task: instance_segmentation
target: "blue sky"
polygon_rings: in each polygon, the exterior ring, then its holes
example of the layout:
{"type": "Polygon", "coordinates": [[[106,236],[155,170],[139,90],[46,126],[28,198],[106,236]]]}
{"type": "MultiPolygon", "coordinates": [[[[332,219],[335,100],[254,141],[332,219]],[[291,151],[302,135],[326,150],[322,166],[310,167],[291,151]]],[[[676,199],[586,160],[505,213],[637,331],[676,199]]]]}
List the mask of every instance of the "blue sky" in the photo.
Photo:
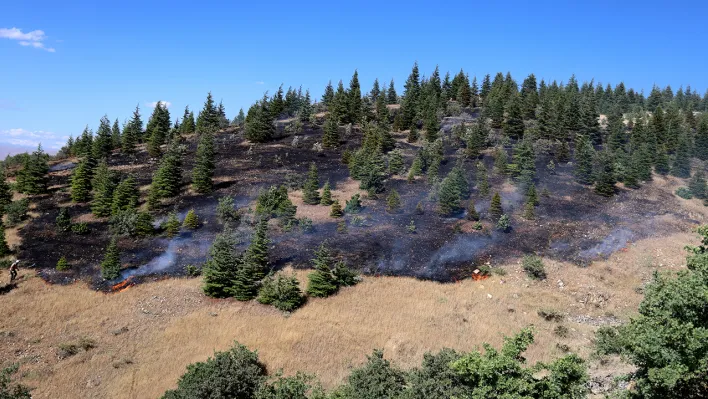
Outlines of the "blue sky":
{"type": "Polygon", "coordinates": [[[389,1],[323,2],[179,2],[133,1],[109,2],[83,1],[9,1],[0,3],[0,146],[32,146],[41,141],[47,149],[58,148],[70,134],[78,135],[86,124],[95,130],[102,115],[123,121],[138,103],[146,120],[156,100],[168,101],[173,116],[181,116],[185,104],[198,111],[208,91],[223,101],[229,117],[281,84],[308,87],[317,99],[328,81],[343,79],[346,85],[356,67],[365,91],[377,76],[383,82],[395,78],[399,92],[414,61],[418,60],[422,73],[429,74],[438,63],[442,72],[464,69],[472,75],[510,71],[519,82],[532,71],[540,78],[566,80],[574,72],[579,79],[625,84],[648,93],[654,83],[663,86],[669,83],[675,90],[688,84],[702,93],[708,88],[707,60],[708,8],[705,1],[533,1],[510,0],[502,2],[405,2],[389,1]]]}

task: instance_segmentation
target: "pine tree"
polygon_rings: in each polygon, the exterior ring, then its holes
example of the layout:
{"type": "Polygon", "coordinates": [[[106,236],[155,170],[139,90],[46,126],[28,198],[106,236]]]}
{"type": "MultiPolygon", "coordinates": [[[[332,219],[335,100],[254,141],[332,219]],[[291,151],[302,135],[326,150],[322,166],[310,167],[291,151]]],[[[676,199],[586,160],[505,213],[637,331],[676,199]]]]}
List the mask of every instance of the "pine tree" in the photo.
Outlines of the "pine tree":
{"type": "Polygon", "coordinates": [[[0,256],[5,256],[11,253],[9,246],[8,246],[5,234],[5,227],[2,221],[2,219],[0,219],[0,256]]]}
{"type": "Polygon", "coordinates": [[[439,212],[443,215],[450,215],[460,211],[460,206],[461,196],[460,189],[454,175],[451,173],[441,181],[438,198],[439,212]]]}
{"type": "Polygon", "coordinates": [[[387,210],[389,213],[393,213],[397,212],[401,205],[401,200],[400,196],[396,190],[392,189],[389,194],[386,201],[387,205],[387,210]]]}
{"type": "Polygon", "coordinates": [[[168,238],[172,238],[178,235],[181,227],[181,223],[176,212],[171,212],[169,215],[167,220],[165,224],[165,232],[168,238]]]}
{"type": "Polygon", "coordinates": [[[246,301],[255,298],[257,294],[259,281],[264,278],[268,264],[268,246],[270,242],[267,236],[267,219],[263,218],[258,223],[256,230],[250,244],[244,254],[241,266],[238,270],[234,285],[234,296],[237,300],[246,301]]]}
{"type": "Polygon", "coordinates": [[[147,127],[148,143],[147,147],[149,155],[154,158],[161,155],[161,147],[166,141],[169,134],[171,124],[169,111],[163,102],[158,101],[148,122],[147,127]]]}
{"type": "Polygon", "coordinates": [[[415,124],[413,124],[410,128],[409,132],[407,136],[407,142],[412,143],[416,143],[419,139],[419,133],[417,128],[415,124]]]}
{"type": "Polygon", "coordinates": [[[111,207],[111,214],[115,215],[122,211],[136,208],[139,200],[139,192],[136,181],[132,175],[129,175],[126,179],[122,180],[117,186],[114,191],[111,207]]]}
{"type": "Polygon", "coordinates": [[[322,195],[320,201],[320,205],[329,206],[332,204],[333,200],[332,200],[330,184],[328,180],[323,187],[322,191],[322,195]]]}
{"type": "Polygon", "coordinates": [[[375,105],[376,115],[376,119],[378,123],[387,125],[389,124],[390,114],[386,104],[386,100],[384,95],[379,95],[376,99],[375,105]]]}
{"type": "Polygon", "coordinates": [[[535,208],[534,204],[530,201],[527,201],[524,207],[523,218],[529,220],[534,220],[536,216],[535,213],[535,208]]]}
{"type": "Polygon", "coordinates": [[[588,185],[592,184],[594,180],[593,175],[593,165],[594,151],[590,142],[586,136],[579,136],[576,141],[575,156],[575,165],[574,174],[577,182],[581,184],[588,185]]]}
{"type": "Polygon", "coordinates": [[[194,230],[198,228],[200,224],[199,218],[194,210],[195,209],[190,209],[185,216],[185,218],[183,222],[183,227],[189,230],[194,230]]]}
{"type": "Polygon", "coordinates": [[[677,148],[673,165],[672,164],[671,174],[677,177],[686,178],[690,177],[691,165],[690,153],[691,149],[690,138],[684,133],[679,136],[679,144],[677,148]]]}
{"type": "Polygon", "coordinates": [[[486,168],[482,162],[477,162],[477,168],[476,177],[478,192],[479,190],[479,195],[483,198],[488,197],[490,193],[490,188],[487,175],[488,173],[486,168]]]}
{"type": "Polygon", "coordinates": [[[695,156],[700,159],[704,161],[708,160],[708,117],[704,115],[701,119],[696,131],[695,139],[694,152],[695,156]]]}
{"type": "Polygon", "coordinates": [[[207,133],[205,132],[215,133],[219,128],[219,117],[217,108],[215,105],[211,92],[209,92],[206,99],[202,110],[198,115],[195,126],[195,130],[198,134],[207,133]]]}
{"type": "Polygon", "coordinates": [[[25,194],[34,195],[43,194],[47,192],[48,182],[48,174],[49,168],[47,163],[48,157],[40,145],[31,155],[24,157],[22,169],[17,172],[16,177],[17,182],[16,187],[17,191],[25,194]]]}
{"type": "Polygon", "coordinates": [[[480,217],[475,207],[475,204],[473,200],[470,200],[468,204],[467,211],[467,219],[473,221],[479,221],[480,217]]]}
{"type": "Polygon", "coordinates": [[[535,115],[536,109],[539,104],[539,98],[536,80],[534,74],[530,74],[523,82],[521,90],[522,114],[525,119],[535,119],[535,115]]]}
{"type": "Polygon", "coordinates": [[[93,192],[94,193],[91,208],[93,214],[99,217],[111,216],[114,191],[116,187],[116,174],[108,168],[105,158],[100,163],[96,169],[92,182],[93,192]]]}
{"type": "Polygon", "coordinates": [[[499,220],[499,219],[504,213],[501,202],[501,198],[498,192],[493,195],[491,202],[489,210],[490,216],[493,221],[499,220]]]}
{"type": "Polygon", "coordinates": [[[344,214],[340,203],[339,200],[334,200],[331,205],[330,217],[337,218],[342,217],[344,214]]]}
{"type": "Polygon", "coordinates": [[[209,251],[209,257],[202,270],[203,281],[202,290],[206,296],[221,298],[234,296],[234,288],[241,260],[236,250],[238,242],[230,230],[226,230],[216,236],[209,251]]]}
{"type": "Polygon", "coordinates": [[[316,297],[327,297],[337,292],[338,288],[331,267],[334,260],[330,251],[323,242],[315,253],[315,257],[312,261],[314,265],[314,271],[308,275],[308,280],[309,280],[306,292],[309,296],[316,297]]]}
{"type": "Polygon", "coordinates": [[[143,123],[142,123],[139,106],[137,106],[133,113],[133,116],[124,129],[122,138],[121,151],[126,154],[134,154],[136,150],[136,146],[140,141],[142,134],[143,123]]]}
{"type": "Polygon", "coordinates": [[[344,88],[342,81],[340,80],[338,83],[337,89],[334,95],[331,103],[331,107],[328,108],[329,112],[329,116],[341,122],[348,122],[349,113],[348,108],[348,95],[344,88]]]}
{"type": "Polygon", "coordinates": [[[526,194],[527,200],[527,201],[535,206],[538,206],[540,202],[539,203],[539,198],[537,194],[537,190],[536,189],[535,184],[531,184],[528,189],[526,194]]]}
{"type": "Polygon", "coordinates": [[[267,97],[264,94],[264,97],[250,108],[246,117],[245,124],[245,136],[249,141],[256,142],[265,142],[270,140],[275,133],[275,128],[273,116],[272,116],[267,97]]]}
{"type": "Polygon", "coordinates": [[[95,159],[99,159],[110,156],[113,146],[112,131],[110,122],[105,114],[100,120],[100,124],[93,142],[92,152],[95,159]]]}
{"type": "Polygon", "coordinates": [[[319,186],[319,181],[317,168],[314,162],[310,166],[310,167],[306,181],[303,187],[303,202],[307,204],[314,205],[318,204],[320,200],[319,193],[318,194],[319,186]]]}
{"type": "Polygon", "coordinates": [[[425,133],[425,137],[428,142],[434,142],[438,138],[438,134],[440,127],[437,115],[437,100],[433,95],[429,95],[425,101],[423,105],[423,112],[425,133]]]}
{"type": "Polygon", "coordinates": [[[705,172],[700,169],[695,172],[688,183],[688,187],[693,195],[695,197],[699,199],[706,199],[706,189],[707,191],[705,172]]]}
{"type": "Polygon", "coordinates": [[[397,175],[401,173],[404,169],[404,163],[402,154],[400,150],[394,150],[389,153],[388,167],[389,171],[392,175],[397,175]]]}
{"type": "Polygon", "coordinates": [[[664,175],[664,176],[668,174],[670,170],[669,161],[669,157],[667,153],[666,147],[662,145],[657,153],[654,168],[656,173],[660,175],[664,175]]]}
{"type": "Polygon", "coordinates": [[[159,199],[175,197],[180,191],[182,183],[182,149],[178,142],[174,141],[169,147],[167,152],[162,158],[159,166],[152,179],[151,190],[154,190],[154,195],[159,199]]]}
{"type": "Polygon", "coordinates": [[[110,242],[109,246],[107,247],[103,262],[101,264],[101,273],[102,277],[106,280],[111,280],[115,279],[120,276],[120,253],[117,246],[117,241],[116,237],[113,237],[110,242]]]}
{"type": "Polygon", "coordinates": [[[340,138],[338,128],[338,123],[335,118],[330,115],[326,120],[323,128],[324,132],[323,134],[322,143],[323,147],[328,148],[335,148],[339,147],[340,138]]]}
{"type": "Polygon", "coordinates": [[[68,264],[67,260],[63,255],[58,261],[56,265],[56,270],[59,271],[66,271],[70,269],[70,265],[68,264]]]}
{"type": "Polygon", "coordinates": [[[597,194],[607,197],[612,197],[615,193],[615,184],[616,182],[613,158],[612,154],[607,151],[603,151],[598,154],[598,172],[596,176],[596,184],[594,189],[597,194]]]}
{"type": "Polygon", "coordinates": [[[323,105],[329,109],[332,103],[334,96],[334,91],[331,80],[330,80],[324,91],[321,101],[323,105]]]}
{"type": "Polygon", "coordinates": [[[350,81],[350,87],[348,93],[348,122],[354,124],[358,124],[360,121],[363,113],[361,93],[361,90],[358,78],[358,72],[356,69],[350,81]]]}
{"type": "Polygon", "coordinates": [[[193,134],[196,130],[196,125],[193,113],[189,110],[189,106],[186,106],[185,109],[180,127],[180,134],[184,135],[188,135],[193,134]]]}
{"type": "Polygon", "coordinates": [[[387,104],[397,104],[398,100],[398,97],[395,88],[394,81],[392,78],[389,84],[388,90],[386,94],[386,98],[387,104]]]}
{"type": "Polygon", "coordinates": [[[92,166],[93,160],[89,158],[84,158],[74,170],[71,177],[71,197],[73,202],[88,202],[91,196],[91,182],[93,175],[93,168],[92,166]]]}
{"type": "Polygon", "coordinates": [[[213,185],[213,178],[215,167],[214,159],[215,153],[213,135],[211,132],[206,132],[201,135],[196,153],[196,160],[192,175],[192,186],[195,191],[199,193],[208,193],[212,191],[213,185]]]}
{"type": "Polygon", "coordinates": [[[508,155],[506,151],[503,147],[496,147],[494,154],[494,169],[500,174],[506,174],[508,170],[508,155]]]}
{"type": "Polygon", "coordinates": [[[121,132],[118,120],[117,118],[113,123],[111,137],[112,135],[112,147],[115,148],[119,148],[121,145],[121,132]]]}
{"type": "Polygon", "coordinates": [[[420,88],[418,64],[416,62],[404,86],[405,89],[400,111],[402,114],[402,128],[406,129],[416,122],[416,117],[420,104],[419,105],[420,95],[420,88]]]}
{"type": "Polygon", "coordinates": [[[523,116],[521,106],[521,98],[518,96],[514,96],[509,102],[507,106],[506,113],[507,115],[503,127],[504,133],[509,137],[513,139],[518,139],[522,137],[524,133],[524,127],[523,116]]]}
{"type": "Polygon", "coordinates": [[[241,109],[240,107],[238,115],[234,118],[234,124],[235,126],[240,128],[244,125],[246,117],[242,107],[241,109]]]}

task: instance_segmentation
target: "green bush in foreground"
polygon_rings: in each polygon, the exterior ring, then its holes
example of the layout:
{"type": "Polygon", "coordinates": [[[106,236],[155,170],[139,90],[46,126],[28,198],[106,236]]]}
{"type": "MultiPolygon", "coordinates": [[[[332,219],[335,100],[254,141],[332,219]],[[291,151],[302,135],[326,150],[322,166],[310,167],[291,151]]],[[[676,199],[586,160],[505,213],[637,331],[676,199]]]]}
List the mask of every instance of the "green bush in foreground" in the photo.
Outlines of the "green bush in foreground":
{"type": "Polygon", "coordinates": [[[257,301],[263,304],[272,305],[282,311],[290,312],[300,307],[304,302],[304,297],[299,287],[299,283],[295,275],[284,275],[281,273],[274,276],[267,276],[261,283],[261,287],[258,294],[257,301]]]}

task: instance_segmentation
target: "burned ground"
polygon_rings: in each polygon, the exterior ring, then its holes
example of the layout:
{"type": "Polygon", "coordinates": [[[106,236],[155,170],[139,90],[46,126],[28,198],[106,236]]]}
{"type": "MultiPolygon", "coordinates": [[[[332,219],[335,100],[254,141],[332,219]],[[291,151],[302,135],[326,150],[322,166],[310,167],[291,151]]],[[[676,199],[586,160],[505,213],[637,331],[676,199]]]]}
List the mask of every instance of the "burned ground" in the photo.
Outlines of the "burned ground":
{"type": "MultiPolygon", "coordinates": [[[[289,266],[307,268],[314,248],[326,239],[350,265],[366,274],[408,276],[447,282],[470,276],[472,270],[493,257],[499,261],[532,252],[561,261],[585,265],[625,247],[632,241],[687,230],[698,222],[697,217],[678,203],[681,201],[669,188],[680,184],[680,179],[656,177],[656,181],[637,190],[618,188],[618,195],[607,199],[574,182],[571,165],[559,165],[553,175],[544,168],[549,159],[537,158],[537,188],[539,193],[547,189],[549,196],[542,196],[535,221],[527,221],[522,218],[524,195],[508,178],[494,173],[489,176],[492,192],[500,191],[505,212],[512,217],[512,232],[499,233],[486,218],[490,198],[481,198],[475,188],[471,195],[483,219],[483,230],[472,230],[463,213],[446,219],[437,213],[430,186],[423,177],[411,184],[402,175],[389,178],[386,183],[387,190],[396,189],[401,195],[402,205],[397,213],[388,213],[385,208],[385,193],[379,199],[367,198],[362,191],[364,208],[357,215],[345,214],[346,232],[342,232],[339,219],[314,220],[314,232],[286,231],[273,220],[269,238],[272,240],[271,261],[275,269],[289,266]],[[425,210],[422,215],[414,211],[420,201],[425,210]],[[407,226],[413,220],[417,232],[410,233],[407,226]]],[[[185,157],[184,187],[180,196],[172,199],[155,215],[156,226],[175,208],[182,215],[194,207],[204,225],[194,232],[183,232],[179,237],[168,239],[161,235],[143,239],[122,238],[119,243],[125,270],[119,280],[109,282],[100,279],[99,266],[110,237],[108,220],[91,217],[89,204],[72,204],[69,197],[70,161],[54,167],[50,174],[53,194],[35,199],[38,216],[20,231],[22,242],[19,255],[27,264],[35,264],[44,278],[55,283],[69,283],[78,279],[89,281],[93,287],[106,288],[131,275],[134,282],[161,278],[165,275],[184,275],[186,265],[201,265],[216,234],[223,228],[214,214],[219,196],[234,196],[238,208],[251,208],[259,191],[274,184],[299,185],[313,161],[319,169],[320,182],[329,181],[335,190],[335,196],[342,204],[350,197],[337,198],[337,188],[354,184],[340,158],[344,148],[356,149],[362,136],[356,129],[349,137],[343,137],[342,147],[335,151],[318,152],[312,146],[321,141],[321,129],[308,126],[296,141],[293,136],[284,135],[266,145],[246,142],[239,131],[229,130],[216,135],[217,155],[216,190],[208,196],[196,195],[188,188],[197,137],[185,137],[188,155],[185,157]],[[81,236],[58,232],[53,228],[59,205],[69,207],[73,219],[87,221],[91,234],[81,236]],[[57,272],[53,268],[60,257],[65,256],[72,267],[68,272],[57,272]]],[[[143,150],[132,158],[115,153],[108,164],[122,173],[133,173],[144,192],[157,165],[143,150]]],[[[445,120],[445,160],[440,174],[445,175],[457,163],[459,145],[450,136],[450,126],[462,120],[445,120]]],[[[405,142],[405,132],[394,135],[409,167],[419,145],[405,142]]],[[[243,247],[247,246],[252,227],[244,222],[236,229],[243,247]]],[[[475,160],[464,160],[463,167],[471,184],[474,188],[475,160]]],[[[482,160],[491,172],[493,162],[490,151],[483,154],[482,160]]],[[[317,210],[318,213],[328,214],[328,209],[317,210]]]]}

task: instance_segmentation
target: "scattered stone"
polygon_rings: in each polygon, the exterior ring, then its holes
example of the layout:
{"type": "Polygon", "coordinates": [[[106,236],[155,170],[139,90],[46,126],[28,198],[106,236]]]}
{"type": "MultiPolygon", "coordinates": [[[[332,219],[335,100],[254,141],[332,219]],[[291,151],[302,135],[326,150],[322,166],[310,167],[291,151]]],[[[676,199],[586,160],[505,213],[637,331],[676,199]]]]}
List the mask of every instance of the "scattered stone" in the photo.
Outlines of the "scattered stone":
{"type": "Polygon", "coordinates": [[[115,336],[128,332],[129,330],[127,326],[124,326],[119,329],[115,330],[114,329],[111,333],[115,336]]]}

